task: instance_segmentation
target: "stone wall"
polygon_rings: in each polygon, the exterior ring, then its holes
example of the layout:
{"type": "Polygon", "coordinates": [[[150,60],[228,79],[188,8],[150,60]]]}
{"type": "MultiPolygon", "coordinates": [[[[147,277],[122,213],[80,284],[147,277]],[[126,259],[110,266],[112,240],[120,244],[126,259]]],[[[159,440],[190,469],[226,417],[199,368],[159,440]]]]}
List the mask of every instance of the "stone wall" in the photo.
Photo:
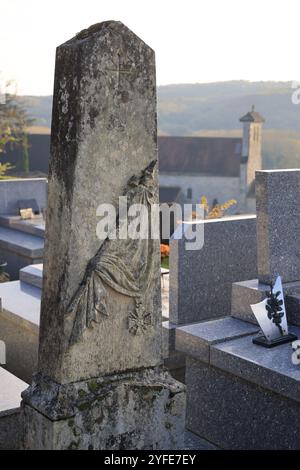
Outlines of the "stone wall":
{"type": "Polygon", "coordinates": [[[159,178],[160,186],[179,186],[186,198],[188,189],[192,189],[192,198],[190,202],[199,203],[202,196],[206,196],[210,205],[213,201],[216,198],[220,204],[230,199],[237,199],[238,204],[231,209],[232,214],[243,210],[243,200],[241,196],[240,185],[240,177],[227,177],[198,175],[183,175],[160,173],[159,178]]]}
{"type": "Polygon", "coordinates": [[[34,178],[30,179],[20,179],[0,180],[0,215],[18,215],[18,200],[35,199],[40,209],[47,207],[47,180],[44,178],[34,178]]]}

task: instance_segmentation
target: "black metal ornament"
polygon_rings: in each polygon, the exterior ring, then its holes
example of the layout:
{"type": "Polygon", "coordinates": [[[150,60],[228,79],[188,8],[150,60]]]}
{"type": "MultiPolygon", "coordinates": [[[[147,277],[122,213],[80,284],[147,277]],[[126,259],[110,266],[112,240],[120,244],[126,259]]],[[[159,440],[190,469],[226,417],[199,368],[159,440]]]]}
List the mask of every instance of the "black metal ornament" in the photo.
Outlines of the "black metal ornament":
{"type": "Polygon", "coordinates": [[[264,335],[260,335],[252,340],[253,344],[259,345],[267,348],[271,348],[283,344],[288,343],[297,339],[297,336],[291,333],[287,333],[283,330],[282,325],[282,320],[285,314],[283,307],[284,301],[278,297],[281,295],[281,291],[274,292],[274,285],[270,283],[270,291],[266,292],[267,301],[265,306],[267,314],[268,319],[274,323],[278,327],[279,333],[278,338],[273,339],[269,339],[264,335]]]}
{"type": "Polygon", "coordinates": [[[275,293],[273,291],[273,287],[271,283],[270,287],[270,291],[266,292],[267,298],[267,302],[266,306],[267,314],[268,318],[277,326],[280,332],[280,335],[283,335],[284,333],[281,326],[282,319],[284,315],[284,312],[282,307],[283,303],[283,301],[278,298],[280,295],[280,290],[275,293]]]}

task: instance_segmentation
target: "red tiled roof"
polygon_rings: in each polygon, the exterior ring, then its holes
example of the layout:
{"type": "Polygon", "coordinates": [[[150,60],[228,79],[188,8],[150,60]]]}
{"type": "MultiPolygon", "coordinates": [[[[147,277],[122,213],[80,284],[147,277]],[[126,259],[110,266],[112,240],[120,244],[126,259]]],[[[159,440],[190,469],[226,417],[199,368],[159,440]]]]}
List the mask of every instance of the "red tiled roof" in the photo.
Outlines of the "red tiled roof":
{"type": "Polygon", "coordinates": [[[240,176],[240,164],[242,148],[242,138],[210,137],[181,137],[159,136],[158,141],[159,168],[160,172],[171,173],[198,174],[205,174],[219,176],[240,176]]]}

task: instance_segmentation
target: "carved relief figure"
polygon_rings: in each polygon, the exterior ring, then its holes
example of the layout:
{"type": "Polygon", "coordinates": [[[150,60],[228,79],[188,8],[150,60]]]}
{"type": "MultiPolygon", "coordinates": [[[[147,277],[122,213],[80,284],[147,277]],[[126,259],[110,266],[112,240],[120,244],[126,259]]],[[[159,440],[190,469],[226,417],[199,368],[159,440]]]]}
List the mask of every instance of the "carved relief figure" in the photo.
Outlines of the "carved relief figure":
{"type": "MultiPolygon", "coordinates": [[[[129,237],[125,239],[119,239],[118,234],[121,229],[118,225],[116,239],[107,238],[102,244],[95,256],[89,261],[84,278],[78,289],[75,293],[67,309],[68,323],[68,341],[70,346],[81,339],[84,331],[110,314],[107,308],[107,286],[124,295],[135,299],[135,312],[130,312],[129,323],[129,331],[133,334],[144,332],[151,323],[151,313],[147,312],[146,321],[141,321],[141,313],[143,309],[142,300],[153,278],[154,246],[154,241],[150,236],[139,239],[133,239],[129,237]]],[[[148,226],[150,228],[151,206],[156,202],[154,173],[158,162],[154,159],[140,176],[133,176],[128,182],[124,195],[127,196],[128,204],[141,204],[147,208],[148,226]]]]}

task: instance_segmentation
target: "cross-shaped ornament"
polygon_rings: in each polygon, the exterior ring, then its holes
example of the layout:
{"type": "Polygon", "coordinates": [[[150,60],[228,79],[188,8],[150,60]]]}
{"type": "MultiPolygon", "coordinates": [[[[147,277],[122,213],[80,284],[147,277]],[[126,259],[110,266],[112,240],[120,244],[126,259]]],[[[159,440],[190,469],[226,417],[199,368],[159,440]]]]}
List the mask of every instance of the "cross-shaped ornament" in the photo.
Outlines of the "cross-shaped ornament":
{"type": "Polygon", "coordinates": [[[119,87],[120,89],[120,79],[122,74],[127,75],[134,73],[135,71],[134,69],[130,69],[130,65],[121,65],[121,56],[122,55],[118,54],[118,64],[116,69],[109,69],[109,71],[118,73],[117,74],[118,89],[119,87]]]}

